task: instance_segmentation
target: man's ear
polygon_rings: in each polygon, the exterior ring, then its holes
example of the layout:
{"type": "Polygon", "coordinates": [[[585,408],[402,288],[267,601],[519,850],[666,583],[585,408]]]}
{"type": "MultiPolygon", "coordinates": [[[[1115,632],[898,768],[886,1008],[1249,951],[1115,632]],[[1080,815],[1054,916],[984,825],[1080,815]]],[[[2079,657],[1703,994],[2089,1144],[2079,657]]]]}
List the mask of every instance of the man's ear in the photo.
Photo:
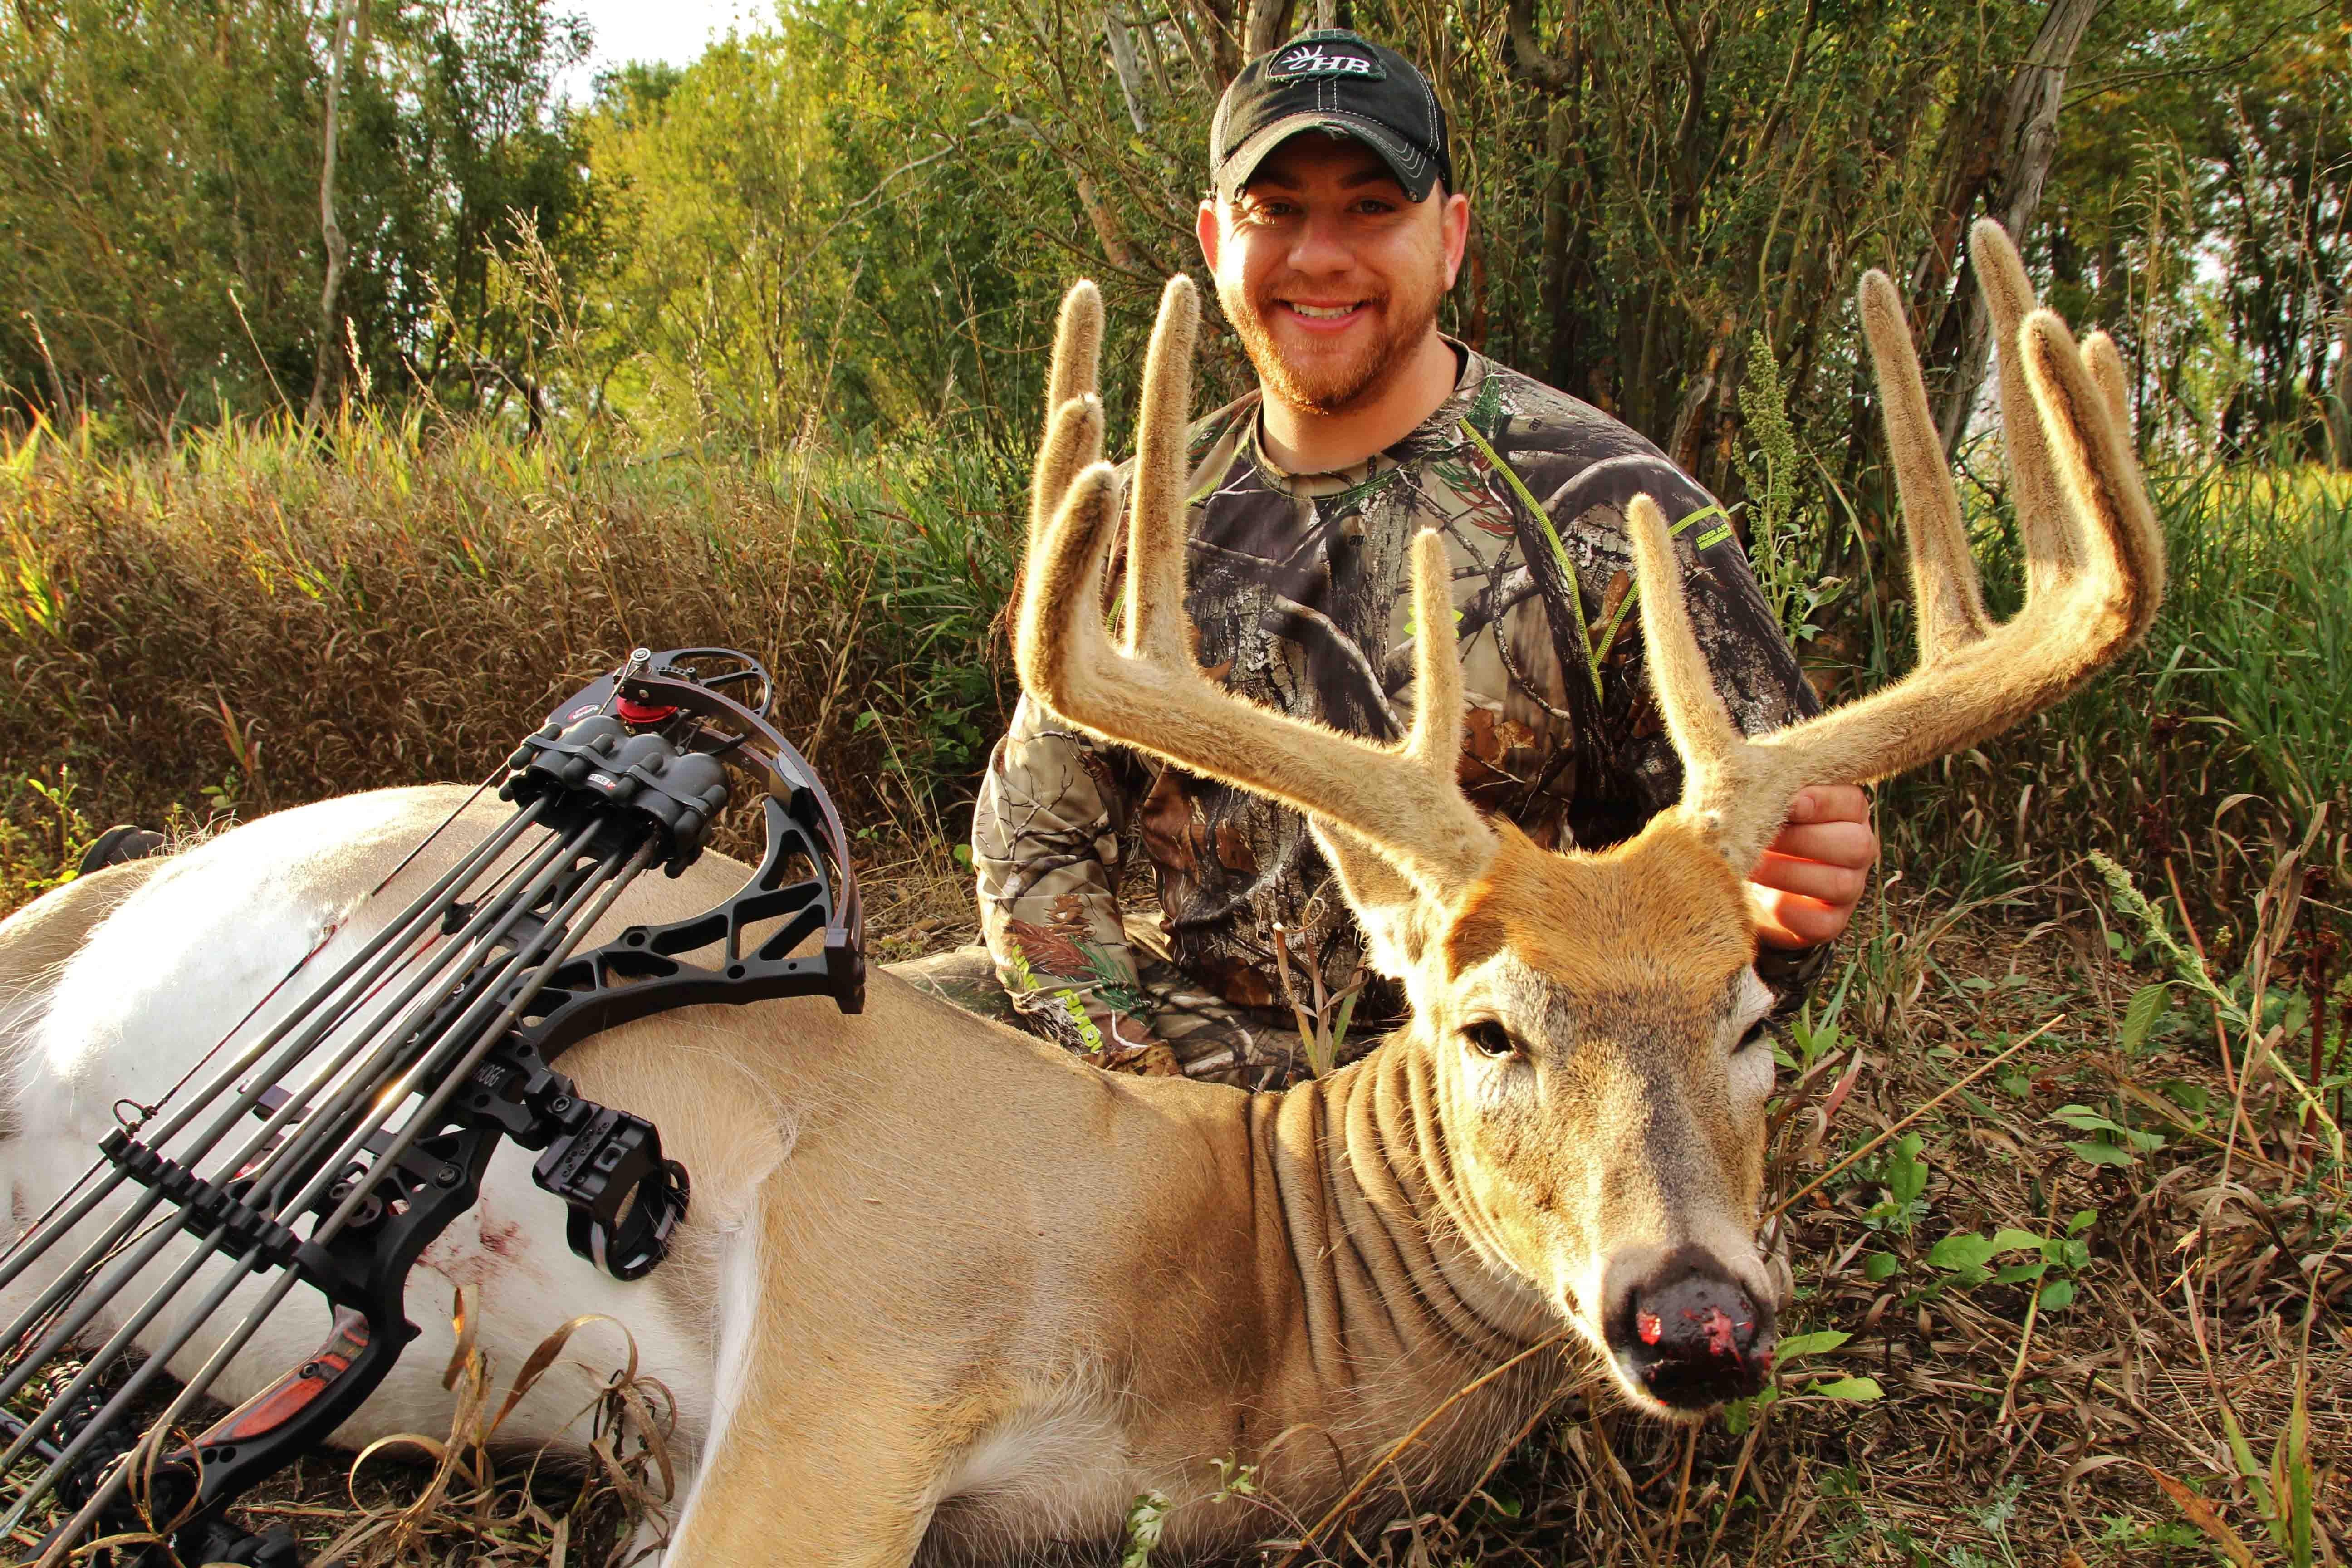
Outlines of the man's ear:
{"type": "Polygon", "coordinates": [[[1214,197],[1201,200],[1196,221],[1196,234],[1206,268],[1213,279],[1216,275],[1222,234],[1221,221],[1214,197]]]}
{"type": "Polygon", "coordinates": [[[1470,206],[1466,194],[1448,193],[1441,216],[1443,226],[1447,289],[1452,288],[1459,272],[1465,252],[1470,218],[1470,206]]]}

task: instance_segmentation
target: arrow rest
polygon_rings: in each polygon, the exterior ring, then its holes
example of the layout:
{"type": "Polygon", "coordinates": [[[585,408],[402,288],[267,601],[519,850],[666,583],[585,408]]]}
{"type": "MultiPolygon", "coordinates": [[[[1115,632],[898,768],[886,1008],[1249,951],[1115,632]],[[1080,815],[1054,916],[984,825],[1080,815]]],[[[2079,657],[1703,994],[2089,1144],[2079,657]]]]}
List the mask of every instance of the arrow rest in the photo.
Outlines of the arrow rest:
{"type": "Polygon", "coordinates": [[[562,705],[511,753],[500,795],[516,812],[251,1041],[243,1026],[215,1049],[230,1059],[103,1140],[82,1182],[0,1258],[0,1286],[47,1262],[55,1272],[32,1305],[0,1335],[0,1534],[32,1528],[47,1564],[102,1536],[145,1535],[152,1545],[111,1545],[89,1561],[154,1568],[169,1562],[291,1565],[299,1552],[283,1527],[254,1536],[227,1521],[227,1505],[332,1432],[381,1384],[417,1330],[402,1309],[406,1276],[422,1251],[478,1199],[482,1175],[501,1140],[538,1152],[533,1180],[568,1205],[567,1242],[579,1257],[626,1281],[657,1268],[688,1207],[689,1180],[646,1119],[583,1099],[553,1064],[581,1038],[667,1008],[821,994],[856,1014],[865,999],[861,910],[840,818],[814,771],[768,721],[773,682],[756,660],[730,649],[640,650],[562,705]],[[767,839],[761,863],[733,897],[684,921],[629,928],[593,950],[580,944],[633,879],[657,865],[674,878],[698,858],[743,779],[759,784],[767,839]],[[332,1325],[312,1355],[196,1435],[184,1415],[298,1282],[325,1297],[332,1325]],[[173,1355],[256,1275],[268,1289],[159,1416],[147,1392],[173,1355]],[[159,1290],[133,1287],[178,1235],[198,1240],[159,1290]],[[137,1328],[173,1323],[141,1363],[129,1360],[137,1328]],[[108,1308],[128,1326],[91,1350],[92,1325],[108,1308]],[[76,1234],[111,1198],[118,1209],[94,1240],[76,1234]]]}

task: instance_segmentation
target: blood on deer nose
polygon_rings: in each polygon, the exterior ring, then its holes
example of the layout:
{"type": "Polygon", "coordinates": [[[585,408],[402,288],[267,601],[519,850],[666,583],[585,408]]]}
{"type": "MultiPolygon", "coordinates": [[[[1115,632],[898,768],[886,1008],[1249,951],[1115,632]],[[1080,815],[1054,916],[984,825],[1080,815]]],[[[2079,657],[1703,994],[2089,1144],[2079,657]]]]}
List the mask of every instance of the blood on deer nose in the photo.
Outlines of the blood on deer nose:
{"type": "Polygon", "coordinates": [[[1706,1251],[1687,1245],[1670,1253],[1627,1291],[1608,1322],[1610,1346],[1642,1388],[1671,1408],[1698,1410],[1759,1391],[1769,1369],[1777,1337],[1770,1304],[1757,1301],[1706,1251]]]}

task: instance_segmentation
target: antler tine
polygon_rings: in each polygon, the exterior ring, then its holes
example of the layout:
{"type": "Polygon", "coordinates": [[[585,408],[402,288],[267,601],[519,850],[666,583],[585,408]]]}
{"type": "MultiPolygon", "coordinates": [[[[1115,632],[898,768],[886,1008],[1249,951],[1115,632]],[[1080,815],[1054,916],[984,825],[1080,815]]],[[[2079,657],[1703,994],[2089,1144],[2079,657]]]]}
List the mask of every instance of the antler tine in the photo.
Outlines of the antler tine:
{"type": "MultiPolygon", "coordinates": [[[[1728,818],[1739,801],[1755,795],[1749,747],[1721,700],[1689,617],[1679,565],[1665,517],[1650,495],[1637,495],[1626,511],[1627,530],[1633,558],[1650,679],[1666,729],[1685,768],[1681,811],[1697,819],[1719,843],[1737,830],[1728,818]]],[[[1744,871],[1738,857],[1727,848],[1725,856],[1744,871]]]]}
{"type": "Polygon", "coordinates": [[[1182,490],[1186,475],[1186,442],[1199,310],[1198,291],[1189,278],[1178,273],[1166,282],[1147,356],[1132,478],[1125,621],[1129,651],[1165,663],[1190,662],[1183,591],[1186,537],[1182,490]]]}
{"type": "Polygon", "coordinates": [[[1033,552],[1061,505],[1076,474],[1100,457],[1103,425],[1101,405],[1097,395],[1103,313],[1099,291],[1091,281],[1080,280],[1068,289],[1060,308],[1047,385],[1045,422],[1034,476],[1028,542],[1033,552]]]}
{"type": "Polygon", "coordinates": [[[2039,419],[2028,416],[2034,404],[2020,353],[2021,324],[2037,307],[2036,296],[2015,246],[1999,222],[1987,218],[1979,220],[1970,230],[1969,256],[1990,317],[1998,365],[2005,460],[2009,470],[2014,511],[2024,547],[2029,594],[2044,582],[2079,570],[2049,447],[2039,419]]]}
{"type": "Polygon", "coordinates": [[[1099,352],[1103,331],[1103,310],[1099,290],[1090,279],[1079,279],[1066,293],[1057,316],[1055,347],[1049,373],[1047,401],[1049,413],[1074,398],[1095,396],[1098,391],[1099,352]]]}
{"type": "Polygon", "coordinates": [[[2082,342],[2082,353],[2092,377],[2106,399],[2111,419],[2120,438],[2130,441],[2132,426],[2128,404],[2128,378],[2119,353],[2110,337],[2104,331],[2095,331],[2082,342]]]}
{"type": "Polygon", "coordinates": [[[2124,628],[2116,646],[2146,632],[2161,603],[2166,567],[2162,533],[2139,477],[2129,437],[2127,411],[2122,405],[2123,370],[2111,342],[2099,333],[2087,347],[2079,349],[2063,320],[2045,308],[2029,316],[2022,336],[2023,362],[2038,404],[2050,428],[2056,471],[2076,519],[2089,519],[2088,528],[2077,523],[2078,551],[2086,561],[2088,579],[2129,585],[2122,605],[2102,606],[2123,616],[2124,628]]]}
{"type": "Polygon", "coordinates": [[[1885,420],[1902,512],[1909,531],[1914,601],[1923,657],[1979,639],[1990,628],[1979,576],[1968,542],[1957,489],[1928,405],[1924,383],[1899,294],[1883,271],[1867,271],[1858,292],[1859,312],[1881,390],[1885,420]]]}
{"type": "Polygon", "coordinates": [[[2016,362],[2023,397],[2005,403],[2005,431],[2013,444],[2021,425],[2037,426],[2051,506],[2042,524],[2057,546],[2042,552],[2021,614],[2001,626],[1969,626],[1963,610],[1981,612],[1975,567],[1953,516],[1940,510],[1940,487],[1926,484],[1924,401],[1891,288],[1866,281],[1863,299],[1906,502],[1932,498],[1925,512],[1909,514],[1911,565],[1923,611],[1920,664],[1895,686],[1754,741],[1741,736],[1720,702],[1689,620],[1679,571],[1662,512],[1644,496],[1628,510],[1654,688],[1686,772],[1683,812],[1698,818],[1733,868],[1746,873],[1784,819],[1789,802],[1807,784],[1868,781],[1891,775],[1978,742],[2054,704],[2147,627],[2161,599],[2164,568],[2162,536],[2142,490],[2116,405],[2122,376],[2111,347],[2079,350],[2056,315],[2038,308],[2028,315],[2003,362],[2016,362]]]}
{"type": "MultiPolygon", "coordinates": [[[[1425,893],[1448,898],[1486,868],[1496,840],[1455,784],[1462,709],[1449,572],[1442,540],[1430,531],[1416,538],[1412,554],[1419,697],[1412,727],[1400,746],[1383,747],[1268,710],[1228,693],[1202,674],[1181,639],[1172,658],[1149,638],[1131,652],[1115,644],[1097,608],[1097,585],[1107,564],[1117,483],[1111,466],[1097,462],[1081,472],[1028,564],[1015,643],[1016,663],[1025,688],[1056,714],[1093,733],[1281,802],[1362,838],[1425,893]]],[[[1172,556],[1174,570],[1148,582],[1140,624],[1181,626],[1181,518],[1164,520],[1178,539],[1137,542],[1172,556]]]]}

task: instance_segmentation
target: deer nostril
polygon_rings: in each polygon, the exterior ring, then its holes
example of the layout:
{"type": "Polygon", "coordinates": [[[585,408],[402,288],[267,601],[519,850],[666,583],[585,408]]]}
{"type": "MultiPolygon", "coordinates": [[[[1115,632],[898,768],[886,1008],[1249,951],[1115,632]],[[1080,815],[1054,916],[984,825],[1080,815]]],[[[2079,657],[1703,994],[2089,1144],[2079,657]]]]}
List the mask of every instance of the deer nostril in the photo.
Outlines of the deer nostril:
{"type": "Polygon", "coordinates": [[[1612,1347],[1641,1385],[1662,1402],[1679,1408],[1700,1408],[1758,1391],[1769,1371],[1776,1337],[1769,1306],[1759,1306],[1710,1257],[1694,1248],[1679,1249],[1629,1292],[1611,1325],[1612,1347]]]}

